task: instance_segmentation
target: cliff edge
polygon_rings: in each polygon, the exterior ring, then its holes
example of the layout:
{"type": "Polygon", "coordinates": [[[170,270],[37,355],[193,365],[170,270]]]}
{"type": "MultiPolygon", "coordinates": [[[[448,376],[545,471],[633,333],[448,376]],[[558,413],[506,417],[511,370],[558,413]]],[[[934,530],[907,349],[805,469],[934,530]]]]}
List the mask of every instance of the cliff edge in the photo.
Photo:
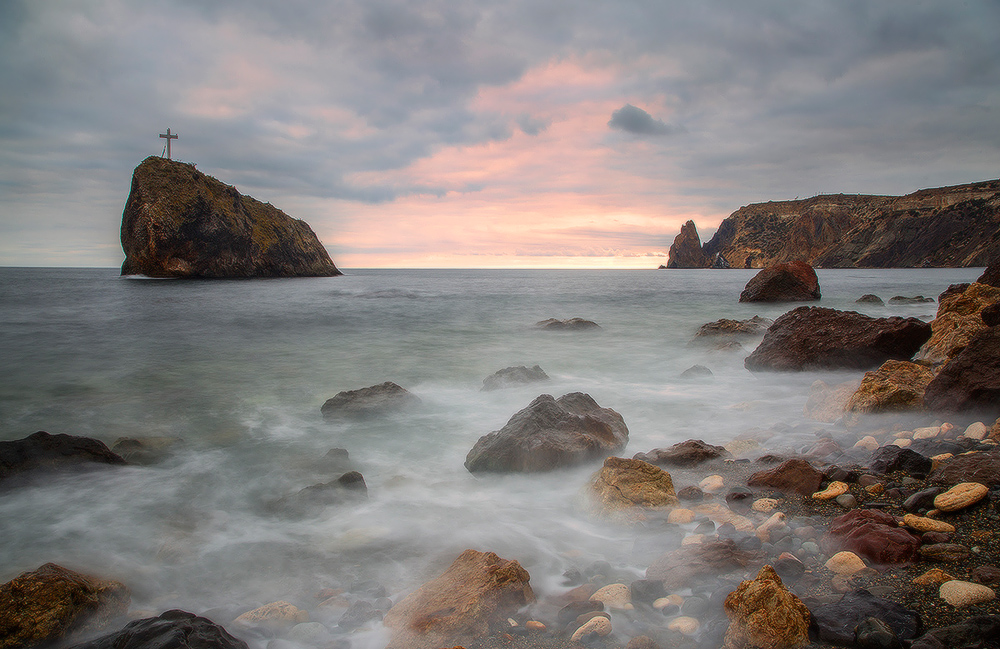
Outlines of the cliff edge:
{"type": "Polygon", "coordinates": [[[121,270],[122,275],[140,274],[152,277],[229,278],[315,276],[342,275],[308,224],[290,217],[275,207],[239,193],[235,188],[196,170],[194,165],[152,156],[136,166],[121,225],[121,242],[126,257],[121,270]]]}

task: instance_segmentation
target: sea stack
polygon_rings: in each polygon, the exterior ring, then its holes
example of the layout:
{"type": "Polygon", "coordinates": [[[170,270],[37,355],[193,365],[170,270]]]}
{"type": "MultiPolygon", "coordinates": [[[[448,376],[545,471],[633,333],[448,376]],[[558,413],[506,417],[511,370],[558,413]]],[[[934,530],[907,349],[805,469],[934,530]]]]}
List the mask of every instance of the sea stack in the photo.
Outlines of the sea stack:
{"type": "Polygon", "coordinates": [[[235,188],[196,170],[194,165],[151,156],[134,169],[130,193],[123,214],[120,238],[126,258],[122,266],[121,275],[141,274],[152,277],[203,278],[238,278],[342,275],[307,223],[291,217],[275,207],[239,193],[235,188]]]}
{"type": "Polygon", "coordinates": [[[696,226],[692,220],[688,220],[682,227],[680,232],[675,238],[669,250],[667,268],[672,269],[708,268],[711,264],[711,260],[704,254],[696,226]]]}

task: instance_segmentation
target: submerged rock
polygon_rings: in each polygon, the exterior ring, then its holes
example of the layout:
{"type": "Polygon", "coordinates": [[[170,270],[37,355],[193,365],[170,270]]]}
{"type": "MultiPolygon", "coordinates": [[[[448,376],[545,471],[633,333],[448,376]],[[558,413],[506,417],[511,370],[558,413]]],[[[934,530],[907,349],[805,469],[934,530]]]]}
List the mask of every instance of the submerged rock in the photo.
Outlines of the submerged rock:
{"type": "Polygon", "coordinates": [[[709,460],[733,457],[724,447],[711,445],[699,440],[692,440],[676,443],[668,448],[653,449],[647,453],[638,453],[633,457],[637,460],[641,460],[652,464],[679,467],[691,467],[709,460]]]}
{"type": "Polygon", "coordinates": [[[0,649],[17,649],[50,644],[83,633],[104,630],[114,620],[127,612],[131,599],[129,589],[121,583],[81,574],[48,562],[34,571],[24,573],[0,587],[0,649]]]}
{"type": "Polygon", "coordinates": [[[855,312],[839,311],[827,308],[802,306],[782,315],[767,331],[762,342],[745,361],[745,367],[752,371],[799,371],[809,369],[865,369],[877,367],[887,360],[909,360],[931,334],[930,325],[916,318],[874,318],[855,312]]]}
{"type": "Polygon", "coordinates": [[[984,649],[996,646],[996,640],[1000,635],[1000,615],[984,615],[971,617],[960,623],[934,629],[928,632],[916,640],[910,645],[910,649],[984,649]]]}
{"type": "Polygon", "coordinates": [[[888,303],[897,305],[904,304],[913,304],[932,303],[936,300],[932,298],[919,295],[914,297],[900,296],[895,296],[889,299],[888,303]]]}
{"type": "Polygon", "coordinates": [[[307,487],[294,494],[283,497],[266,508],[270,511],[278,514],[301,515],[314,515],[320,513],[325,507],[351,502],[361,501],[367,498],[367,487],[362,474],[356,471],[351,471],[340,476],[337,480],[307,487]]]}
{"type": "Polygon", "coordinates": [[[152,277],[227,278],[242,277],[335,276],[341,274],[312,230],[304,221],[293,219],[277,208],[240,194],[236,189],[198,171],[192,165],[153,156],[146,159],[134,170],[131,189],[122,217],[121,240],[126,258],[122,266],[121,275],[143,274],[152,277]]]}
{"type": "Polygon", "coordinates": [[[821,380],[817,380],[812,383],[809,396],[803,408],[803,413],[807,418],[822,422],[833,423],[842,417],[852,396],[859,386],[859,381],[847,381],[831,386],[821,380]]]}
{"type": "Polygon", "coordinates": [[[762,334],[773,324],[773,320],[756,315],[751,318],[743,320],[735,320],[725,318],[701,325],[695,335],[694,342],[716,341],[720,339],[727,340],[751,338],[762,334]]]}
{"type": "Polygon", "coordinates": [[[125,465],[127,461],[113,452],[101,441],[89,438],[64,434],[50,434],[44,431],[40,431],[19,440],[0,442],[0,482],[16,475],[36,471],[64,469],[92,465],[125,465]]]}
{"type": "Polygon", "coordinates": [[[550,318],[536,323],[536,328],[551,331],[572,331],[602,329],[596,322],[576,317],[566,320],[559,320],[554,318],[550,318]]]}
{"type": "Polygon", "coordinates": [[[481,391],[489,391],[536,382],[548,381],[549,377],[537,364],[531,368],[524,366],[512,366],[499,370],[488,377],[484,379],[481,391]]]}
{"type": "Polygon", "coordinates": [[[666,267],[670,269],[698,269],[710,267],[711,261],[703,251],[697,229],[692,219],[683,224],[679,233],[674,239],[668,251],[668,262],[666,267]]]}
{"type": "Polygon", "coordinates": [[[488,634],[491,626],[503,623],[521,607],[534,601],[534,595],[529,584],[529,574],[515,561],[502,559],[492,552],[485,553],[466,549],[442,575],[425,584],[391,608],[384,618],[384,624],[391,632],[392,637],[386,649],[434,649],[469,643],[488,634]]]}
{"type": "Polygon", "coordinates": [[[248,645],[243,641],[231,635],[221,626],[208,619],[180,610],[169,610],[156,617],[142,619],[131,622],[119,631],[76,645],[71,649],[248,649],[248,645]]]}
{"type": "Polygon", "coordinates": [[[608,457],[602,468],[596,475],[589,488],[591,501],[599,514],[639,521],[645,518],[641,510],[671,507],[679,504],[670,475],[661,469],[641,460],[615,457],[608,457]]]}
{"type": "Polygon", "coordinates": [[[465,463],[466,468],[473,473],[482,471],[523,472],[543,471],[606,457],[623,450],[628,440],[628,430],[620,414],[611,409],[600,407],[589,395],[582,393],[571,393],[556,399],[549,395],[542,395],[512,417],[503,428],[481,437],[468,454],[465,463]]]}
{"type": "Polygon", "coordinates": [[[123,437],[116,440],[111,449],[112,452],[117,454],[130,464],[143,465],[152,465],[161,462],[169,457],[174,449],[184,445],[184,440],[177,437],[154,437],[132,438],[123,437]]]}
{"type": "Polygon", "coordinates": [[[854,302],[859,303],[868,303],[873,304],[884,305],[883,300],[879,297],[873,294],[865,294],[854,302]]]}
{"type": "Polygon", "coordinates": [[[340,392],[325,402],[320,409],[325,419],[334,419],[340,417],[368,417],[397,411],[420,403],[420,399],[402,387],[392,382],[386,382],[382,384],[354,390],[340,392]]]}
{"type": "Polygon", "coordinates": [[[668,592],[691,586],[697,581],[707,576],[717,576],[746,566],[763,558],[764,553],[758,550],[741,550],[734,540],[726,538],[701,544],[687,545],[662,555],[652,562],[645,572],[645,579],[662,582],[664,589],[668,592]]]}
{"type": "Polygon", "coordinates": [[[773,302],[812,301],[821,299],[821,292],[816,274],[812,267],[804,261],[797,260],[767,267],[754,276],[747,284],[739,299],[740,302],[773,302]]]}

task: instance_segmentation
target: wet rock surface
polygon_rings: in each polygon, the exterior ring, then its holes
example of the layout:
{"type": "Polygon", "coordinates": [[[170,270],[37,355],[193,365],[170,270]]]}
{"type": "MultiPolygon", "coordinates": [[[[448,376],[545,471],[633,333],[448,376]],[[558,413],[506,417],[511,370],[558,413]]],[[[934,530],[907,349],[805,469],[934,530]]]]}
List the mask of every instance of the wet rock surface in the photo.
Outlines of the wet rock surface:
{"type": "Polygon", "coordinates": [[[808,263],[798,260],[770,266],[762,270],[749,281],[739,298],[739,302],[776,302],[815,301],[822,297],[816,273],[808,263]]]}
{"type": "Polygon", "coordinates": [[[103,465],[125,465],[127,461],[113,452],[101,441],[89,438],[62,434],[50,434],[44,431],[40,431],[19,440],[0,441],[0,484],[6,482],[6,487],[31,473],[39,473],[45,471],[92,467],[103,465]],[[18,480],[12,480],[17,475],[18,480]]]}
{"type": "Polygon", "coordinates": [[[340,392],[323,404],[321,411],[326,420],[335,420],[339,418],[366,418],[394,412],[420,404],[420,399],[394,382],[385,382],[381,384],[354,390],[340,392]]]}
{"type": "Polygon", "coordinates": [[[499,370],[485,379],[481,391],[489,391],[549,380],[549,376],[544,372],[540,366],[536,365],[530,368],[523,366],[512,366],[499,370]]]}
{"type": "Polygon", "coordinates": [[[131,622],[119,631],[76,645],[71,649],[248,649],[247,643],[233,636],[224,628],[208,619],[180,610],[169,610],[156,617],[142,619],[131,622]]]}

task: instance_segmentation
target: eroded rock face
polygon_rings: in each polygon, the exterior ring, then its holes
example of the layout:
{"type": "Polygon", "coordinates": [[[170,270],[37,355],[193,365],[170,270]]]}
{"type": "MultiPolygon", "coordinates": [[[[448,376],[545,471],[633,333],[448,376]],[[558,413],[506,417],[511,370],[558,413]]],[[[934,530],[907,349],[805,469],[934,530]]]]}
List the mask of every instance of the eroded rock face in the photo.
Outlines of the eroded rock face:
{"type": "Polygon", "coordinates": [[[687,269],[706,268],[710,266],[710,259],[703,253],[700,238],[693,220],[688,220],[681,228],[680,232],[675,238],[669,250],[667,268],[687,269]]]}
{"type": "Polygon", "coordinates": [[[392,382],[385,382],[381,384],[355,390],[340,392],[325,402],[320,409],[325,419],[336,419],[342,417],[364,418],[397,411],[419,404],[420,399],[402,387],[392,382]]]}
{"type": "Polygon", "coordinates": [[[143,274],[151,277],[224,278],[314,276],[333,276],[341,274],[312,230],[304,221],[293,219],[277,208],[240,194],[236,189],[198,171],[191,165],[154,156],[143,161],[134,171],[131,190],[123,215],[120,237],[126,258],[122,266],[122,275],[143,274]]]}
{"type": "Polygon", "coordinates": [[[858,388],[847,403],[846,411],[858,413],[877,413],[922,410],[924,391],[935,375],[929,367],[905,361],[889,360],[884,363],[875,371],[867,372],[858,388]]]}
{"type": "Polygon", "coordinates": [[[770,565],[764,565],[754,580],[743,581],[738,588],[727,596],[724,607],[730,622],[725,638],[724,649],[746,649],[751,647],[766,649],[787,649],[804,646],[809,642],[808,630],[811,617],[807,608],[797,597],[785,588],[780,577],[770,565]]]}
{"type": "Polygon", "coordinates": [[[670,475],[661,469],[641,460],[615,457],[608,457],[590,485],[590,499],[597,513],[607,516],[633,516],[638,520],[642,518],[641,510],[670,507],[679,504],[670,475]]]}
{"type": "Polygon", "coordinates": [[[156,617],[147,618],[133,621],[117,632],[76,645],[71,649],[159,649],[163,648],[178,649],[248,649],[248,645],[243,641],[232,636],[221,626],[205,618],[180,610],[169,610],[156,617]]]}
{"type": "Polygon", "coordinates": [[[548,381],[549,377],[537,364],[531,368],[524,366],[512,366],[499,370],[488,377],[484,379],[481,391],[489,391],[511,387],[535,382],[548,381]]]}
{"type": "Polygon", "coordinates": [[[991,327],[975,337],[955,356],[949,360],[928,385],[924,395],[924,403],[930,410],[953,412],[980,409],[995,415],[1000,408],[1000,327],[991,327]]]}
{"type": "Polygon", "coordinates": [[[127,613],[130,602],[130,590],[121,583],[81,574],[48,562],[36,570],[22,574],[0,587],[0,649],[26,648],[46,644],[71,637],[76,634],[104,630],[113,620],[127,613]]]}
{"type": "Polygon", "coordinates": [[[639,453],[634,456],[635,459],[653,464],[665,466],[688,467],[715,459],[728,458],[732,456],[724,447],[708,444],[701,440],[692,440],[676,443],[668,448],[651,450],[647,453],[639,453]]]}
{"type": "Polygon", "coordinates": [[[628,440],[628,430],[621,415],[608,408],[602,408],[588,395],[581,393],[571,393],[555,399],[550,395],[541,395],[525,408],[514,415],[503,428],[485,435],[476,443],[467,456],[465,466],[470,471],[524,472],[541,471],[603,458],[618,452],[624,448],[628,440]]]}
{"type": "Polygon", "coordinates": [[[126,460],[109,450],[103,442],[89,438],[64,434],[50,434],[44,431],[39,431],[25,438],[18,440],[0,442],[0,482],[16,475],[37,471],[59,469],[91,465],[126,465],[126,460]]]}
{"type": "Polygon", "coordinates": [[[887,360],[909,360],[931,334],[930,325],[915,318],[872,318],[856,312],[847,312],[821,307],[799,307],[778,318],[768,330],[761,343],[745,361],[745,367],[752,371],[799,371],[807,369],[867,369],[877,367],[887,360]]]}
{"type": "Polygon", "coordinates": [[[693,342],[702,343],[715,342],[719,340],[742,340],[762,334],[773,324],[772,320],[759,316],[755,316],[744,320],[722,319],[702,325],[696,333],[693,342]]]}
{"type": "Polygon", "coordinates": [[[386,649],[434,649],[470,643],[488,634],[491,626],[503,624],[522,607],[534,600],[528,573],[515,561],[502,559],[493,553],[465,550],[442,575],[425,584],[391,608],[382,622],[391,631],[392,637],[386,649]]]}
{"type": "Polygon", "coordinates": [[[797,260],[768,267],[762,270],[749,281],[739,298],[739,302],[775,302],[812,301],[821,299],[821,292],[816,274],[810,264],[797,260]]]}

